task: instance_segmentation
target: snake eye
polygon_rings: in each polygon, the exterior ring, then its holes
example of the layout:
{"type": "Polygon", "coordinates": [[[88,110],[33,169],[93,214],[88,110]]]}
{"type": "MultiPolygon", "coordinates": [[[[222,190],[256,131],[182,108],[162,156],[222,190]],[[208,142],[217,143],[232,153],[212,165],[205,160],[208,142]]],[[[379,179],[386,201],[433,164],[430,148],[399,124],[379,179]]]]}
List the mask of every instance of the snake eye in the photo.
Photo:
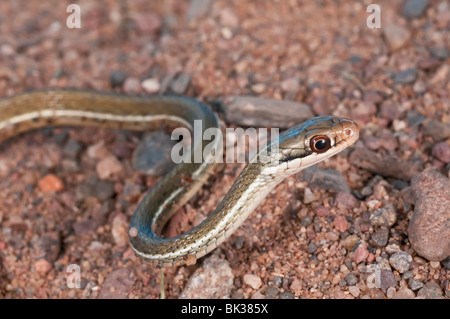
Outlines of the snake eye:
{"type": "Polygon", "coordinates": [[[331,144],[330,140],[327,136],[323,135],[317,135],[319,136],[314,136],[310,141],[310,147],[313,152],[320,153],[326,152],[331,146],[331,144]]]}

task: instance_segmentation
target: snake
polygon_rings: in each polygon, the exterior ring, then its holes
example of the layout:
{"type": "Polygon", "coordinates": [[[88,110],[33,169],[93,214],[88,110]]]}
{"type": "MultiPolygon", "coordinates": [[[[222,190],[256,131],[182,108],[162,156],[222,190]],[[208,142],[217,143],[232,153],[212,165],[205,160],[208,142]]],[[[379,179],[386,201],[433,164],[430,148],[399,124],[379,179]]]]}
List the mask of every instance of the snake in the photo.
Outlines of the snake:
{"type": "MultiPolygon", "coordinates": [[[[222,145],[220,139],[194,139],[188,159],[178,164],[149,190],[138,205],[131,219],[128,232],[130,244],[136,255],[157,267],[164,267],[195,264],[197,260],[219,246],[237,229],[276,186],[288,177],[310,166],[318,163],[336,154],[350,146],[359,138],[359,128],[355,121],[334,116],[318,116],[296,125],[279,134],[278,138],[270,140],[245,166],[215,210],[199,224],[183,234],[166,238],[162,235],[164,227],[173,215],[195,195],[217,169],[217,161],[203,159],[199,161],[194,158],[196,153],[222,145]]],[[[27,131],[48,126],[91,126],[143,131],[160,128],[164,124],[180,125],[192,130],[196,121],[200,121],[202,135],[210,129],[219,130],[223,127],[217,114],[205,104],[195,99],[183,96],[160,95],[156,96],[142,96],[74,89],[52,88],[21,93],[0,99],[0,142],[27,131]]]]}

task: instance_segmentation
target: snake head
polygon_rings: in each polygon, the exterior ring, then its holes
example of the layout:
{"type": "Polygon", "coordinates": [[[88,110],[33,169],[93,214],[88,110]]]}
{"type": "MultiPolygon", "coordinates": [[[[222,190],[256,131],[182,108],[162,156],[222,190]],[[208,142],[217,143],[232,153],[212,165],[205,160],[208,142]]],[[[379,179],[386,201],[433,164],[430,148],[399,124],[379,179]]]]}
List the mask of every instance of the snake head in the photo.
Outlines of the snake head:
{"type": "Polygon", "coordinates": [[[319,116],[295,126],[280,134],[278,138],[273,139],[268,147],[271,161],[270,166],[275,169],[292,174],[317,163],[336,154],[354,143],[359,138],[359,129],[357,123],[349,119],[342,118],[331,116],[319,116]]]}

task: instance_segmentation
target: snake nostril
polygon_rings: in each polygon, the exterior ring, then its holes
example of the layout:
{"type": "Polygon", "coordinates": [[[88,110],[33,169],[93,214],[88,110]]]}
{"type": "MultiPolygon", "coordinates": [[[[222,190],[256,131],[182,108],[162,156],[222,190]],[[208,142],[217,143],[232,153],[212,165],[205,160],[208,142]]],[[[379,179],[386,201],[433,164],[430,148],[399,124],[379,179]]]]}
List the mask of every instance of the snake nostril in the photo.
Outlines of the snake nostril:
{"type": "Polygon", "coordinates": [[[353,133],[353,131],[352,130],[348,128],[349,129],[345,129],[344,132],[344,134],[348,137],[350,137],[353,133]]]}

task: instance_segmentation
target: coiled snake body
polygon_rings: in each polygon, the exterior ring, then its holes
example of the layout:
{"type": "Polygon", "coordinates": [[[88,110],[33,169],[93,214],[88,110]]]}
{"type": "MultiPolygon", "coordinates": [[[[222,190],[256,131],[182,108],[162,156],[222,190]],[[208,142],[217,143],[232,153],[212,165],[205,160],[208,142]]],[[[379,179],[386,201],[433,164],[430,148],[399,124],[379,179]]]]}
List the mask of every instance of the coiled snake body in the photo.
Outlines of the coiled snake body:
{"type": "MultiPolygon", "coordinates": [[[[328,116],[324,116],[311,119],[280,134],[279,139],[268,143],[266,149],[269,160],[261,161],[261,154],[257,154],[245,167],[225,197],[215,210],[199,225],[185,233],[173,238],[163,238],[158,235],[171,216],[195,194],[213,171],[215,162],[190,163],[184,162],[179,164],[151,189],[139,205],[130,223],[129,236],[131,245],[136,254],[157,266],[161,267],[192,263],[218,246],[238,228],[273,188],[287,177],[321,161],[339,152],[355,142],[359,133],[357,124],[351,120],[328,116]]],[[[20,94],[0,100],[0,141],[28,130],[51,125],[104,126],[134,130],[143,130],[152,129],[159,126],[161,120],[177,123],[192,129],[194,120],[201,120],[203,132],[210,128],[220,128],[218,117],[205,105],[195,100],[184,97],[140,97],[78,90],[51,89],[20,94]]],[[[192,146],[193,153],[203,150],[212,141],[201,141],[192,146]]]]}

